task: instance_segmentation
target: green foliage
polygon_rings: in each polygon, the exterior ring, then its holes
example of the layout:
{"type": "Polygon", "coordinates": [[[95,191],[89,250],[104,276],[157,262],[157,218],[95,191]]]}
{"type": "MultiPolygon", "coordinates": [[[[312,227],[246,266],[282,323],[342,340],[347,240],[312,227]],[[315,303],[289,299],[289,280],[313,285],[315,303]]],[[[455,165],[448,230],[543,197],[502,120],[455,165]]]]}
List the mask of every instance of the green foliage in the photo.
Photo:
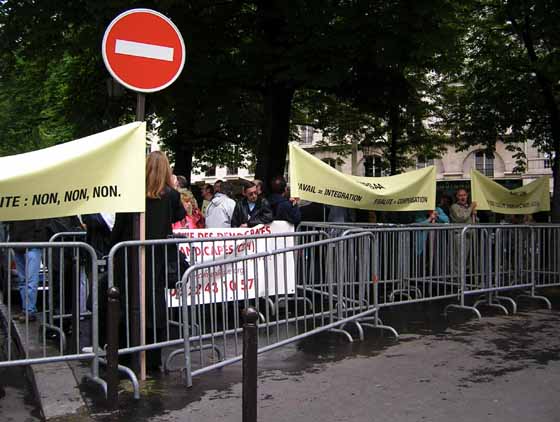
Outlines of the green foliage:
{"type": "Polygon", "coordinates": [[[58,74],[65,72],[66,62],[51,62],[46,64],[17,57],[16,56],[12,71],[0,80],[0,146],[0,155],[8,155],[24,152],[41,148],[72,139],[72,125],[66,122],[61,111],[67,92],[67,86],[56,78],[58,74]]]}
{"type": "MultiPolygon", "coordinates": [[[[116,97],[106,90],[109,76],[101,60],[100,47],[105,26],[121,11],[137,6],[152,7],[169,16],[183,33],[187,48],[187,61],[182,76],[167,90],[147,97],[148,119],[172,155],[194,154],[199,165],[216,164],[245,167],[255,157],[268,136],[279,144],[295,138],[297,125],[309,125],[322,132],[341,153],[348,153],[352,142],[372,142],[379,146],[387,168],[396,171],[411,164],[412,157],[437,158],[449,143],[459,149],[482,143],[491,151],[497,139],[507,142],[521,171],[525,155],[518,144],[530,139],[543,151],[560,156],[560,139],[552,132],[550,99],[543,95],[543,86],[548,86],[553,102],[559,97],[560,51],[556,27],[560,17],[559,7],[551,0],[531,1],[470,0],[461,2],[448,0],[422,0],[411,2],[400,0],[288,0],[211,2],[207,0],[144,2],[118,0],[92,1],[21,0],[0,3],[0,155],[31,150],[93,133],[134,119],[135,93],[123,91],[116,97]],[[270,121],[286,118],[269,106],[279,103],[276,92],[291,99],[283,106],[292,109],[288,132],[278,135],[270,121]],[[529,55],[528,41],[534,51],[529,55]]],[[[280,148],[270,160],[284,163],[280,148]]]]}
{"type": "MultiPolygon", "coordinates": [[[[551,29],[560,16],[558,7],[547,1],[522,2],[488,1],[477,1],[466,22],[470,30],[464,41],[465,59],[463,65],[441,81],[440,91],[443,99],[441,113],[442,125],[455,135],[458,149],[464,149],[472,145],[482,144],[493,150],[497,139],[514,145],[530,140],[544,152],[554,151],[554,141],[551,128],[550,113],[543,94],[543,89],[537,77],[537,71],[550,81],[557,81],[560,73],[559,59],[560,55],[560,41],[551,29]],[[525,29],[533,41],[536,54],[535,61],[531,61],[521,35],[512,23],[513,19],[524,23],[525,29]]],[[[557,82],[552,88],[556,98],[560,93],[557,82]]]]}
{"type": "Polygon", "coordinates": [[[558,100],[560,96],[560,40],[556,29],[560,16],[560,6],[552,0],[478,0],[473,2],[463,20],[468,31],[463,40],[463,63],[443,78],[440,85],[441,103],[441,126],[450,131],[459,150],[474,145],[483,145],[490,151],[494,150],[496,141],[500,140],[506,143],[516,162],[515,172],[523,172],[526,167],[526,158],[522,143],[529,142],[553,158],[554,191],[552,204],[554,221],[560,221],[560,108],[558,100]]]}

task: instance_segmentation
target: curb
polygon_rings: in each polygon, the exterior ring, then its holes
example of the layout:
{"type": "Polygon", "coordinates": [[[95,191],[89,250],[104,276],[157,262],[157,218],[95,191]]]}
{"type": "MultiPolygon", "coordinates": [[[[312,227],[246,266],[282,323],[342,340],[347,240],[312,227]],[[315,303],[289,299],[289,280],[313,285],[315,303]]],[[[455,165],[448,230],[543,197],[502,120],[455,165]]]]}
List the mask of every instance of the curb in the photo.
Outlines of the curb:
{"type": "MultiPolygon", "coordinates": [[[[79,385],[70,366],[67,362],[57,362],[53,363],[26,365],[26,374],[32,386],[35,397],[38,402],[43,418],[48,420],[82,413],[87,406],[80,393],[79,385]]],[[[9,321],[7,317],[8,313],[6,305],[0,303],[0,323],[7,329],[8,324],[11,324],[12,338],[15,342],[18,356],[25,356],[27,353],[25,340],[19,324],[13,321],[9,321]]],[[[47,345],[47,351],[56,353],[57,349],[47,345]]],[[[30,332],[35,328],[30,326],[30,332]]],[[[37,321],[36,326],[40,326],[37,321]]],[[[29,353],[32,357],[34,353],[29,353]]]]}

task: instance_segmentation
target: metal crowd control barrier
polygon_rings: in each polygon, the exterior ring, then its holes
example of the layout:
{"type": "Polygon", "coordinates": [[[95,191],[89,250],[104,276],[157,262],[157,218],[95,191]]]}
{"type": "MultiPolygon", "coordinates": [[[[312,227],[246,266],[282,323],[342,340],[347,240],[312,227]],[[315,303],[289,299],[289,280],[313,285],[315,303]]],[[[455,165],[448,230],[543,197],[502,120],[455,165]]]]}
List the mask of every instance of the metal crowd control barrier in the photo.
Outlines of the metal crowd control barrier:
{"type": "MultiPolygon", "coordinates": [[[[105,362],[103,329],[106,299],[97,295],[115,284],[121,289],[122,333],[119,354],[180,347],[170,352],[164,349],[164,368],[169,369],[176,356],[183,355],[188,385],[192,377],[239,360],[241,336],[240,309],[254,306],[259,315],[259,353],[326,331],[338,332],[350,341],[364,337],[364,326],[390,330],[397,337],[396,331],[384,325],[378,317],[379,309],[408,303],[452,299],[458,302],[447,306],[468,309],[480,317],[479,307],[485,303],[506,313],[517,310],[515,299],[503,293],[513,292],[551,304],[545,297],[536,295],[536,289],[560,285],[560,225],[484,225],[364,226],[320,223],[317,227],[337,229],[336,237],[330,239],[325,231],[303,231],[290,233],[210,238],[179,238],[159,240],[121,242],[110,251],[107,273],[99,272],[101,262],[91,246],[81,242],[1,243],[3,250],[39,249],[42,263],[40,285],[44,296],[38,301],[40,310],[39,321],[33,321],[29,314],[12,323],[16,307],[10,293],[14,282],[10,271],[0,306],[7,325],[7,358],[0,357],[0,367],[86,359],[92,362],[89,378],[106,389],[106,383],[99,377],[99,364],[105,362]],[[145,265],[146,295],[146,341],[142,344],[131,341],[132,328],[130,318],[132,310],[128,276],[132,265],[145,265]],[[89,327],[87,312],[73,313],[72,330],[75,335],[67,348],[63,339],[65,331],[64,291],[53,292],[56,285],[65,291],[73,282],[72,309],[78,309],[80,278],[76,269],[86,265],[90,279],[91,332],[80,338],[81,327],[89,327]],[[131,262],[131,247],[144,252],[145,261],[131,262]],[[26,356],[18,358],[12,342],[17,340],[26,356]],[[474,306],[467,306],[466,297],[473,297],[474,306]],[[70,264],[65,262],[66,255],[72,258],[70,264]],[[73,275],[64,277],[67,269],[73,275]]],[[[139,397],[138,383],[131,369],[118,365],[133,383],[135,397],[139,397]]],[[[84,235],[80,233],[62,233],[58,238],[84,235]]],[[[13,253],[7,254],[10,267],[13,253]]]]}
{"type": "MultiPolygon", "coordinates": [[[[60,342],[60,349],[66,348],[67,343],[66,334],[63,329],[64,319],[72,318],[74,326],[76,320],[81,316],[91,315],[90,311],[81,315],[76,311],[81,308],[72,306],[69,314],[66,309],[67,299],[67,285],[78,287],[75,289],[71,289],[79,298],[83,291],[83,287],[81,283],[84,267],[84,263],[80,262],[80,257],[75,254],[76,250],[70,250],[71,255],[65,252],[58,254],[49,247],[46,265],[49,270],[45,274],[48,278],[48,284],[46,288],[48,292],[48,308],[46,309],[47,319],[43,321],[43,325],[49,330],[56,332],[60,342]],[[55,306],[55,294],[60,305],[57,309],[55,306]]],[[[57,242],[75,242],[84,241],[86,237],[86,232],[60,232],[53,235],[49,240],[50,243],[57,242]]],[[[71,300],[74,304],[79,305],[80,301],[71,300]]]]}
{"type": "Polygon", "coordinates": [[[398,304],[454,298],[460,303],[448,305],[445,311],[454,308],[469,310],[480,318],[479,306],[485,304],[499,309],[507,314],[509,310],[499,302],[510,304],[513,314],[518,309],[514,299],[498,294],[503,291],[531,290],[521,296],[545,301],[550,309],[550,302],[544,297],[535,295],[537,268],[541,268],[540,279],[545,281],[542,286],[552,286],[560,275],[554,272],[556,261],[548,258],[555,240],[549,229],[556,226],[539,227],[524,225],[471,225],[442,224],[438,225],[416,225],[387,228],[364,227],[345,231],[342,235],[366,231],[374,234],[374,277],[379,285],[379,308],[398,304]],[[482,295],[486,297],[476,298],[473,306],[466,306],[465,296],[482,295]]]}
{"type": "MultiPolygon", "coordinates": [[[[73,339],[73,351],[67,352],[60,341],[54,341],[49,335],[49,331],[44,321],[48,321],[49,313],[53,311],[53,307],[47,308],[47,298],[44,293],[41,299],[37,301],[37,314],[32,315],[27,310],[21,313],[19,304],[12,301],[11,289],[13,281],[10,271],[8,274],[7,289],[0,303],[0,309],[3,314],[2,320],[5,324],[6,338],[5,356],[0,356],[0,367],[41,364],[56,362],[82,360],[91,361],[91,374],[86,377],[105,388],[105,383],[99,376],[99,357],[101,353],[98,347],[98,301],[97,292],[98,282],[97,278],[98,270],[97,257],[93,248],[88,244],[81,242],[11,242],[0,244],[0,248],[19,254],[23,251],[26,277],[30,275],[29,271],[29,260],[38,258],[44,263],[52,250],[61,255],[68,251],[74,256],[86,258],[86,264],[91,271],[91,284],[89,293],[91,301],[91,327],[89,322],[74,321],[73,332],[78,333],[87,325],[87,334],[81,337],[76,334],[73,339]],[[83,347],[92,346],[90,350],[84,351],[83,347]],[[35,251],[33,257],[28,251],[35,251]]],[[[46,275],[53,268],[41,267],[38,285],[45,292],[50,281],[46,275]]],[[[8,253],[8,265],[11,265],[11,253],[8,253]]]]}
{"type": "Polygon", "coordinates": [[[402,226],[403,225],[384,223],[363,223],[341,222],[319,222],[303,221],[298,226],[297,231],[314,231],[319,230],[324,231],[331,237],[335,237],[343,235],[345,232],[357,230],[366,230],[379,228],[396,227],[402,226]]]}
{"type": "Polygon", "coordinates": [[[373,245],[371,257],[362,257],[372,260],[372,273],[368,276],[374,281],[379,293],[375,296],[370,294],[370,298],[377,298],[379,308],[419,302],[456,298],[460,295],[460,280],[458,272],[458,241],[460,234],[460,228],[452,225],[432,225],[428,226],[370,227],[347,230],[342,234],[346,236],[352,233],[367,232],[373,235],[373,245]]]}
{"type": "MultiPolygon", "coordinates": [[[[121,306],[123,316],[121,342],[119,354],[127,354],[164,348],[173,346],[182,345],[182,319],[180,295],[175,288],[187,268],[186,261],[192,264],[221,262],[226,256],[251,256],[258,253],[267,253],[295,243],[303,244],[327,237],[324,232],[299,232],[223,237],[197,238],[176,238],[142,241],[128,241],[119,243],[112,248],[108,257],[108,287],[117,286],[121,292],[121,306]],[[146,337],[143,345],[135,342],[133,333],[140,328],[132,326],[131,313],[139,311],[132,308],[133,304],[128,280],[132,265],[141,265],[141,262],[133,263],[130,258],[132,248],[145,251],[145,297],[146,337]]],[[[282,301],[275,302],[273,297],[264,298],[261,309],[266,308],[266,312],[261,312],[261,319],[265,319],[265,315],[274,314],[284,301],[300,301],[300,297],[292,295],[283,296],[282,301]]],[[[206,319],[193,329],[203,332],[206,328],[206,319]]],[[[201,291],[210,291],[214,286],[203,283],[200,287],[201,291]]]]}
{"type": "MultiPolygon", "coordinates": [[[[359,233],[342,238],[330,239],[249,255],[235,257],[220,261],[202,263],[189,267],[178,285],[181,291],[183,322],[183,348],[169,354],[168,361],[183,353],[187,386],[192,385],[192,377],[241,360],[242,325],[240,321],[240,309],[254,305],[258,313],[263,313],[259,308],[260,298],[266,302],[270,297],[296,295],[295,306],[281,309],[277,300],[274,314],[265,306],[263,320],[258,324],[259,338],[259,354],[324,331],[331,331],[341,334],[351,342],[354,336],[345,328],[350,324],[357,329],[359,337],[363,338],[362,321],[372,318],[374,322],[373,327],[386,328],[376,324],[375,315],[378,310],[364,298],[368,291],[367,286],[353,286],[348,278],[349,268],[354,266],[354,252],[368,257],[371,246],[372,235],[368,233],[359,233]],[[361,250],[349,249],[358,239],[361,250]],[[295,267],[293,273],[289,270],[291,261],[295,267]],[[191,357],[196,351],[197,359],[191,357]],[[306,298],[302,302],[296,298],[306,298]]],[[[370,260],[364,260],[359,268],[362,282],[370,284],[365,274],[370,273],[370,260]]]]}
{"type": "Polygon", "coordinates": [[[556,286],[560,285],[560,226],[548,224],[536,224],[531,226],[532,231],[534,236],[533,241],[534,246],[532,250],[534,259],[534,287],[537,288],[556,286]]]}
{"type": "Polygon", "coordinates": [[[462,287],[461,306],[464,306],[466,295],[484,295],[476,300],[472,308],[476,311],[481,304],[499,309],[507,315],[510,311],[501,303],[508,303],[511,307],[511,312],[515,313],[517,309],[517,304],[513,298],[501,295],[501,292],[520,290],[528,293],[521,296],[544,301],[550,310],[551,305],[547,298],[535,295],[536,279],[536,263],[539,258],[537,250],[549,250],[549,245],[539,244],[538,236],[542,229],[529,225],[473,225],[463,228],[460,239],[461,273],[461,283],[462,287]]]}

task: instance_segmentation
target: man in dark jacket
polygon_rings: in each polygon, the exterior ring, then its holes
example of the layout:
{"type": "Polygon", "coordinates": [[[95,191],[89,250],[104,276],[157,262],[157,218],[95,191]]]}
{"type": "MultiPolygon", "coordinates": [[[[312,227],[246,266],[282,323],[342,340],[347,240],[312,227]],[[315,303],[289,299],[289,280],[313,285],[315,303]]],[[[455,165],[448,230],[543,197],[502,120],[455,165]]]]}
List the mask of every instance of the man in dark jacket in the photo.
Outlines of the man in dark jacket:
{"type": "Polygon", "coordinates": [[[295,199],[290,200],[289,197],[286,180],[282,176],[278,176],[271,180],[271,185],[270,185],[272,193],[269,198],[270,205],[273,212],[274,220],[283,220],[295,225],[299,224],[301,220],[301,216],[299,208],[295,199]]]}
{"type": "Polygon", "coordinates": [[[258,197],[257,188],[255,184],[250,182],[246,185],[245,192],[245,198],[237,202],[233,214],[231,221],[231,227],[252,227],[261,224],[270,224],[273,220],[273,215],[268,202],[266,199],[258,197]]]}
{"type": "MultiPolygon", "coordinates": [[[[24,320],[35,321],[37,309],[36,310],[37,293],[39,281],[42,252],[42,248],[22,248],[14,250],[16,267],[18,275],[22,309],[22,313],[15,318],[23,322],[24,320]]],[[[49,220],[29,220],[13,222],[10,226],[10,241],[15,242],[43,242],[48,241],[47,224],[49,220]]]]}

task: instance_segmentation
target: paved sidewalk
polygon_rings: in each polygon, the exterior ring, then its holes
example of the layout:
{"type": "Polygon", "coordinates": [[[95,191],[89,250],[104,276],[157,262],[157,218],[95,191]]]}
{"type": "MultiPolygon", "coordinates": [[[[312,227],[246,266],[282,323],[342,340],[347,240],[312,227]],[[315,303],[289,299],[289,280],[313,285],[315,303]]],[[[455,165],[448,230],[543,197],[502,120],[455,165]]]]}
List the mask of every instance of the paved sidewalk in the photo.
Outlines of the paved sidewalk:
{"type": "MultiPolygon", "coordinates": [[[[514,421],[519,420],[560,421],[560,315],[558,311],[533,310],[529,312],[507,317],[491,317],[434,335],[411,335],[373,356],[352,356],[336,362],[328,362],[330,353],[339,346],[325,343],[324,363],[315,363],[302,371],[264,369],[259,378],[259,420],[268,422],[283,421],[351,421],[355,422],[410,421],[514,421]]],[[[241,421],[241,385],[236,384],[224,391],[208,391],[197,401],[180,410],[172,411],[149,419],[153,421],[241,421]]],[[[279,351],[260,359],[260,365],[265,368],[280,360],[300,360],[306,346],[301,346],[279,351]]]]}

